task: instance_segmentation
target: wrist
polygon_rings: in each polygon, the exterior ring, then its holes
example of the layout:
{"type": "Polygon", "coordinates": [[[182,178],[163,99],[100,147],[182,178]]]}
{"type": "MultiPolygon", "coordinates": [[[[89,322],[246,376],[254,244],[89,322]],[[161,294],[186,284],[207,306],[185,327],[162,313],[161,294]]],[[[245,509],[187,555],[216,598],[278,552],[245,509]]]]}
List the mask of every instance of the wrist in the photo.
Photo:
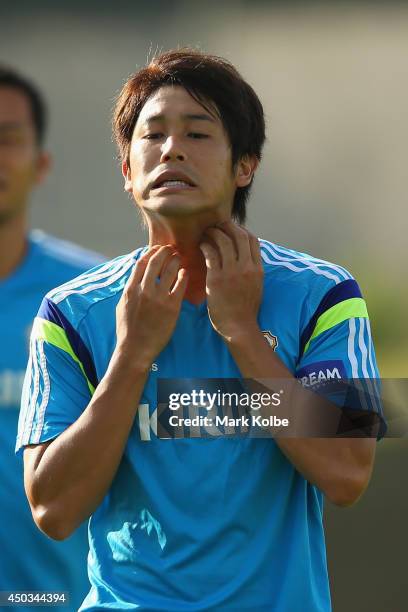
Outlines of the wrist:
{"type": "Polygon", "coordinates": [[[229,345],[243,346],[243,347],[248,345],[248,343],[253,342],[254,338],[260,333],[260,329],[258,324],[256,320],[234,326],[230,326],[230,328],[220,332],[225,342],[229,345]]]}
{"type": "Polygon", "coordinates": [[[111,360],[111,366],[125,373],[136,375],[143,375],[149,372],[152,364],[153,360],[149,355],[141,353],[135,355],[124,347],[125,346],[118,345],[113,352],[111,360]]]}

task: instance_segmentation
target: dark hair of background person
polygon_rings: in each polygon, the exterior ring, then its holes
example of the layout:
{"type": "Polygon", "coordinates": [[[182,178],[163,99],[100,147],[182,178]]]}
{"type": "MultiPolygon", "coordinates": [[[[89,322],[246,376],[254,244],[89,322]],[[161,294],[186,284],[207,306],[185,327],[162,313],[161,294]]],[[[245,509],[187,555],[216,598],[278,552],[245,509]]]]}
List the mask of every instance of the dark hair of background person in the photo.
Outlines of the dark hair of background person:
{"type": "MultiPolygon", "coordinates": [[[[265,122],[262,104],[253,89],[242,77],[232,64],[222,58],[189,48],[182,48],[165,52],[153,58],[149,64],[130,77],[125,84],[117,99],[113,117],[113,132],[122,160],[129,160],[130,145],[135,125],[142,109],[149,97],[160,87],[168,85],[178,85],[184,87],[188,93],[212,115],[218,113],[230,141],[233,167],[244,155],[255,155],[260,161],[265,137],[265,122]]],[[[246,218],[246,205],[252,183],[247,186],[236,189],[231,216],[240,223],[244,223],[246,218]]]]}
{"type": "Polygon", "coordinates": [[[35,131],[37,145],[41,147],[44,142],[47,123],[47,110],[44,98],[34,83],[14,69],[8,66],[0,64],[0,87],[8,87],[18,90],[26,96],[29,102],[35,131]]]}

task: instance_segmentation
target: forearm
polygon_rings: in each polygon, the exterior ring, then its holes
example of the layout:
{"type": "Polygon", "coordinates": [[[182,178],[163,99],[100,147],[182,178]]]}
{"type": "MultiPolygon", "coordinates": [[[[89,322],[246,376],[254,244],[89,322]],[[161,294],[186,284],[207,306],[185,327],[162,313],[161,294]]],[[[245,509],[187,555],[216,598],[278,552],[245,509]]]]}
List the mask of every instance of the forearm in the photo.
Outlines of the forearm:
{"type": "Polygon", "coordinates": [[[70,533],[86,518],[90,515],[101,502],[113,479],[121,459],[137,410],[142,392],[148,373],[148,368],[143,364],[130,365],[120,353],[114,353],[107,372],[99,384],[91,401],[77,421],[50,444],[45,450],[34,469],[28,470],[31,475],[31,481],[27,489],[34,516],[42,529],[54,537],[64,537],[70,533]]]}
{"type": "MultiPolygon", "coordinates": [[[[125,449],[152,361],[166,346],[176,326],[188,277],[173,247],[154,245],[138,259],[124,287],[116,309],[116,347],[111,357],[107,372],[98,385],[91,401],[78,419],[55,440],[26,448],[24,452],[25,487],[37,525],[50,536],[60,540],[66,537],[87,517],[91,514],[102,501],[112,483],[125,449]]],[[[43,408],[47,410],[47,404],[59,402],[52,394],[44,398],[43,408]]],[[[55,372],[58,367],[58,352],[53,356],[55,372]]]]}
{"type": "MultiPolygon", "coordinates": [[[[323,491],[330,500],[339,505],[348,505],[356,500],[364,490],[370,478],[374,457],[375,439],[365,438],[342,438],[290,437],[276,436],[275,440],[280,449],[299,472],[310,482],[323,491]]],[[[325,406],[318,396],[303,389],[301,385],[293,385],[294,377],[268,345],[259,329],[253,328],[232,336],[226,343],[244,378],[258,379],[279,380],[279,385],[285,388],[287,396],[292,395],[292,400],[286,404],[294,421],[300,418],[305,426],[312,420],[317,423],[322,416],[326,417],[325,408],[333,411],[333,417],[337,418],[335,412],[341,410],[334,406],[325,406]]]]}

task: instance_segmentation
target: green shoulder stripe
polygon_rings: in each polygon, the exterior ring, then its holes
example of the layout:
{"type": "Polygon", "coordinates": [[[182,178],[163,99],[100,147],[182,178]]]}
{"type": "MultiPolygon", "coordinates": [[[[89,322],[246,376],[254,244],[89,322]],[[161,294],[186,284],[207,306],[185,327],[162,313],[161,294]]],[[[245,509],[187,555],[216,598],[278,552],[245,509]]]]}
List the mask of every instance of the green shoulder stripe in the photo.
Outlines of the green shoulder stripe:
{"type": "Polygon", "coordinates": [[[321,334],[342,322],[351,318],[360,318],[358,317],[369,318],[365,301],[361,298],[351,298],[336,304],[323,313],[318,319],[313,332],[305,347],[304,354],[308,349],[311,341],[321,334]]]}
{"type": "Polygon", "coordinates": [[[37,317],[36,316],[32,330],[32,338],[40,340],[44,340],[48,343],[66,352],[79,366],[87,382],[88,387],[92,395],[96,389],[94,387],[86,375],[85,370],[83,365],[74,352],[67,337],[66,332],[56,324],[50,321],[37,317]]]}

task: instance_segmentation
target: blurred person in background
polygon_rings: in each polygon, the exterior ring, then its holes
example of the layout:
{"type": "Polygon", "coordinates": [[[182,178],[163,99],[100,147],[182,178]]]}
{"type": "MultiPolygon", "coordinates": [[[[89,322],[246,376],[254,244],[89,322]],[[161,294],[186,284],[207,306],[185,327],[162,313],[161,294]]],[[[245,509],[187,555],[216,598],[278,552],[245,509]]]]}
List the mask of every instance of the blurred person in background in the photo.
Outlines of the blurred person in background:
{"type": "Polygon", "coordinates": [[[364,300],[354,279],[344,268],[257,238],[244,228],[247,198],[261,156],[265,135],[263,108],[256,94],[229,62],[188,48],[161,54],[127,81],[117,102],[114,121],[126,191],[132,193],[149,231],[149,244],[47,294],[34,323],[16,450],[23,450],[27,493],[37,524],[54,539],[65,539],[90,515],[89,593],[80,609],[89,612],[103,609],[165,611],[328,612],[331,608],[322,516],[324,496],[342,507],[356,502],[368,484],[374,459],[375,439],[284,438],[270,439],[210,437],[203,439],[160,439],[157,434],[157,378],[189,380],[197,378],[315,379],[328,372],[346,378],[378,375],[364,300]]]}
{"type": "MultiPolygon", "coordinates": [[[[55,285],[69,280],[104,260],[101,256],[39,231],[28,232],[28,205],[32,191],[45,179],[50,167],[50,155],[43,149],[47,118],[46,107],[41,93],[31,81],[8,66],[0,65],[0,457],[1,465],[0,488],[0,591],[66,591],[71,595],[72,609],[76,609],[89,587],[86,568],[87,540],[85,524],[67,541],[58,543],[39,531],[33,520],[24,490],[22,460],[14,455],[14,448],[23,379],[27,359],[32,321],[44,295],[55,285]]],[[[15,603],[13,609],[21,609],[15,603]]]]}

